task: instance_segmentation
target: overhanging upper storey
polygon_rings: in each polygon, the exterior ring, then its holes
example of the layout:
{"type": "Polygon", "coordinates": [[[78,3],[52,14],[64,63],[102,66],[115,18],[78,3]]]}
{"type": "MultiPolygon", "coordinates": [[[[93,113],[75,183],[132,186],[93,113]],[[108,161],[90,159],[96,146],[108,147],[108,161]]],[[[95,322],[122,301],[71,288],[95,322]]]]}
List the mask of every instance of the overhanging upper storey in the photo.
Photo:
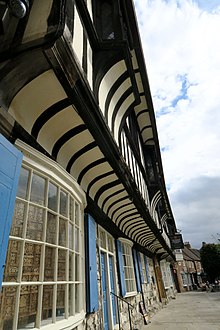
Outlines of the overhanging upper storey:
{"type": "MultiPolygon", "coordinates": [[[[143,198],[147,204],[152,217],[158,224],[162,231],[168,232],[167,225],[175,231],[176,229],[166,191],[155,119],[153,106],[140,39],[134,10],[132,1],[115,1],[111,16],[114,21],[118,18],[118,34],[112,34],[116,37],[107,38],[103,38],[101,28],[99,24],[99,16],[93,18],[97,25],[100,37],[100,47],[94,60],[95,69],[94,74],[94,92],[97,98],[105,120],[116,142],[120,148],[126,163],[129,167],[135,182],[143,198]],[[115,50],[110,53],[110,49],[115,50]],[[118,10],[119,15],[116,14],[118,10]]],[[[110,5],[112,1],[107,1],[110,5]]]]}
{"type": "Polygon", "coordinates": [[[12,139],[19,138],[37,148],[55,160],[75,178],[87,194],[90,204],[100,210],[103,217],[117,228],[119,233],[129,238],[151,253],[156,253],[161,257],[172,256],[169,237],[172,231],[176,231],[175,224],[166,192],[153,107],[132,1],[95,1],[89,0],[41,1],[43,6],[39,9],[39,1],[33,0],[30,5],[29,11],[23,20],[13,17],[6,5],[5,10],[10,20],[2,19],[3,28],[0,40],[4,41],[1,51],[2,59],[0,66],[1,112],[1,116],[11,118],[11,130],[7,127],[8,136],[12,139]],[[11,26],[11,36],[7,32],[7,27],[11,26]],[[16,43],[12,42],[19,35],[16,43]]]}

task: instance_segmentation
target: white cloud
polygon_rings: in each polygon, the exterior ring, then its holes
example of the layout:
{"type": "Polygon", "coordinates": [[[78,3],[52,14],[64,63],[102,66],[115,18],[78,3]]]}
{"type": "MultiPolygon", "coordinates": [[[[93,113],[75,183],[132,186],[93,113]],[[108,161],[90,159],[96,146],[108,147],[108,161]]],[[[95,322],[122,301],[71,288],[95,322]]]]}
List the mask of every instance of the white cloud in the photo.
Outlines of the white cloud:
{"type": "Polygon", "coordinates": [[[213,182],[213,177],[220,179],[220,92],[220,36],[218,32],[220,28],[220,7],[216,1],[209,1],[209,7],[204,1],[146,0],[135,0],[136,4],[143,48],[146,58],[146,63],[157,121],[160,144],[161,145],[165,179],[170,189],[169,193],[172,206],[178,227],[184,227],[183,234],[185,240],[192,240],[192,244],[199,245],[199,241],[210,241],[212,234],[216,231],[219,224],[218,217],[218,209],[213,206],[213,200],[220,199],[220,190],[214,192],[210,189],[213,182]],[[190,212],[186,213],[188,206],[180,197],[187,187],[189,193],[195,189],[194,183],[205,176],[210,181],[206,181],[206,188],[213,192],[213,197],[203,200],[204,190],[197,190],[196,202],[190,203],[190,212]],[[209,213],[216,222],[206,225],[205,213],[209,213]],[[193,217],[190,223],[188,216],[193,217]],[[204,204],[207,210],[204,214],[204,204]],[[175,196],[180,196],[178,201],[175,196]]]}
{"type": "Polygon", "coordinates": [[[219,201],[220,181],[220,177],[198,176],[198,177],[190,180],[186,180],[176,192],[171,193],[172,201],[175,206],[175,211],[178,216],[178,223],[183,232],[183,235],[186,241],[191,241],[194,247],[201,248],[201,241],[211,241],[211,236],[216,235],[219,231],[219,201]]]}

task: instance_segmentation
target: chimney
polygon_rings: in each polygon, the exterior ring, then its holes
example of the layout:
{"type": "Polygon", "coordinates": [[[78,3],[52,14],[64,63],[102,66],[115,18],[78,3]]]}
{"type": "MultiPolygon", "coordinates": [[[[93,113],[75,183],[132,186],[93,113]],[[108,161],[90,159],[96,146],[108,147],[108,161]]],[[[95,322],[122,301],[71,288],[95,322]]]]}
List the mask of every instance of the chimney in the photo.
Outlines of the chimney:
{"type": "Polygon", "coordinates": [[[189,242],[184,242],[184,246],[189,249],[191,249],[191,246],[189,242]]]}

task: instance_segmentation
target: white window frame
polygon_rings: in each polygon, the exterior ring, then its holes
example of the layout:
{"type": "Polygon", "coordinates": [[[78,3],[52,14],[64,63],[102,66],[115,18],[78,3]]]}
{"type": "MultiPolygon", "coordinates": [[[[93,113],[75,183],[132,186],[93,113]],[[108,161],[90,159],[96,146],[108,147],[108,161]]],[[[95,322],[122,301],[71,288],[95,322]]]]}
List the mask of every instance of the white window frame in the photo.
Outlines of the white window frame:
{"type": "MultiPolygon", "coordinates": [[[[1,287],[5,288],[16,287],[16,299],[13,326],[12,330],[16,330],[19,313],[19,300],[21,287],[30,286],[34,285],[38,287],[38,298],[36,320],[36,324],[37,328],[32,328],[32,330],[39,329],[51,330],[72,329],[80,325],[85,318],[85,275],[85,271],[84,266],[85,262],[84,239],[84,209],[86,205],[86,199],[85,194],[75,180],[58,164],[21,141],[16,141],[16,146],[23,152],[24,156],[22,166],[30,171],[31,175],[35,173],[45,178],[47,190],[49,182],[55,184],[58,188],[58,192],[61,190],[68,194],[68,199],[71,198],[74,202],[74,219],[69,217],[69,208],[66,217],[60,214],[59,209],[56,211],[51,211],[47,205],[47,198],[45,198],[46,204],[39,207],[44,209],[45,215],[49,212],[56,214],[57,220],[65,218],[67,231],[66,240],[66,246],[59,245],[59,233],[57,228],[57,237],[56,244],[47,243],[45,239],[46,231],[46,225],[44,225],[42,240],[33,240],[26,237],[27,219],[27,210],[24,219],[23,237],[13,236],[8,237],[12,241],[20,242],[24,251],[25,243],[37,244],[41,246],[41,255],[39,280],[34,282],[33,281],[27,282],[22,281],[22,269],[24,257],[22,252],[19,263],[18,278],[17,282],[3,282],[1,287]],[[40,326],[42,309],[43,289],[44,285],[52,285],[54,294],[52,307],[53,311],[52,323],[46,325],[40,326]],[[56,249],[55,259],[56,261],[54,269],[54,281],[45,281],[44,274],[44,255],[46,246],[56,249]],[[65,303],[64,307],[65,311],[64,319],[60,320],[56,320],[56,303],[57,295],[56,291],[57,285],[65,285],[65,303]],[[66,279],[59,282],[57,278],[58,258],[58,250],[62,250],[66,252],[65,275],[66,279]],[[70,284],[74,290],[75,285],[79,290],[78,310],[74,309],[75,294],[73,290],[73,305],[71,313],[69,316],[69,301],[68,297],[70,284]],[[69,254],[74,255],[73,268],[72,274],[75,274],[75,255],[78,255],[79,265],[77,280],[69,280],[69,254]],[[71,250],[68,243],[69,235],[69,224],[73,224],[73,236],[78,233],[78,248],[76,251],[74,245],[71,250]],[[75,223],[75,207],[77,207],[79,219],[75,223]],[[74,228],[78,228],[76,232],[74,228]]],[[[30,198],[24,199],[17,197],[16,199],[27,206],[32,205],[37,207],[40,205],[30,201],[30,198]]],[[[30,181],[29,184],[29,197],[30,195],[30,181]]]]}
{"type": "Polygon", "coordinates": [[[125,285],[126,291],[125,298],[128,297],[137,295],[136,279],[135,276],[134,263],[132,251],[133,244],[134,243],[129,240],[124,238],[119,238],[120,241],[122,245],[122,253],[123,265],[124,275],[125,285]],[[134,290],[128,290],[128,286],[130,280],[130,284],[133,286],[134,290]],[[129,261],[129,265],[127,267],[124,263],[124,258],[128,258],[125,260],[129,261]],[[126,273],[127,275],[126,267],[131,276],[130,278],[126,277],[126,273]],[[129,251],[128,255],[124,253],[125,246],[129,251]]]}

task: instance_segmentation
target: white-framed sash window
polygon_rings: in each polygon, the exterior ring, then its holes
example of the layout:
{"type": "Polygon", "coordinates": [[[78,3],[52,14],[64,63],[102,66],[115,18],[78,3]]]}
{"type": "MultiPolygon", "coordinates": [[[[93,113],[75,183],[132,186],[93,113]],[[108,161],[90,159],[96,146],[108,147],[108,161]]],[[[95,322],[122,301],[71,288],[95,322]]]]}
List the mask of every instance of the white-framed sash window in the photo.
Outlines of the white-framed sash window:
{"type": "Polygon", "coordinates": [[[163,260],[161,261],[160,262],[161,270],[165,288],[166,289],[170,288],[173,284],[171,272],[170,268],[170,264],[164,260],[163,260]]]}
{"type": "Polygon", "coordinates": [[[125,292],[124,290],[126,296],[135,295],[137,294],[136,282],[135,278],[134,265],[132,250],[133,243],[127,239],[121,238],[120,237],[119,241],[121,245],[121,252],[122,258],[119,258],[119,260],[122,260],[122,264],[119,268],[121,273],[123,270],[123,277],[121,277],[121,281],[125,283],[121,283],[123,287],[124,285],[125,292]]]}

